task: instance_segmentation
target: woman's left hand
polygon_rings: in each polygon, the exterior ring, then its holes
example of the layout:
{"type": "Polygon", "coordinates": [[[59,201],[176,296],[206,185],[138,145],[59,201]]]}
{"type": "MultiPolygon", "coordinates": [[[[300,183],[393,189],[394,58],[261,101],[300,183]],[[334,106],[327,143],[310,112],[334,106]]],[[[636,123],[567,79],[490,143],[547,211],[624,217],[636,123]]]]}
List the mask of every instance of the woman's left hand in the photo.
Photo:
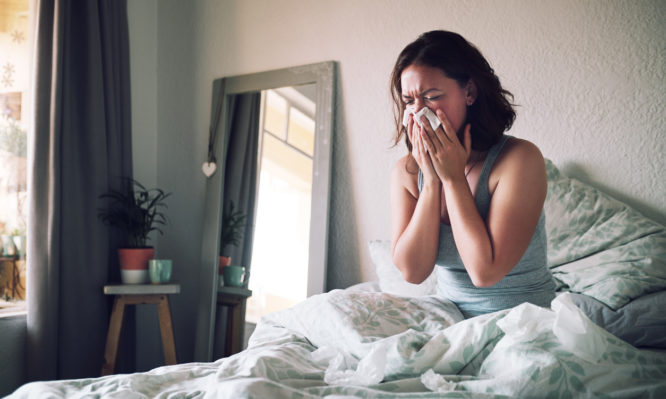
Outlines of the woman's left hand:
{"type": "Polygon", "coordinates": [[[436,114],[442,124],[434,131],[432,129],[427,119],[423,115],[422,119],[424,129],[420,130],[434,168],[438,176],[442,182],[450,181],[458,179],[465,179],[465,167],[471,151],[471,138],[470,125],[466,124],[464,132],[464,146],[460,142],[455,131],[447,117],[441,110],[437,110],[436,114]]]}

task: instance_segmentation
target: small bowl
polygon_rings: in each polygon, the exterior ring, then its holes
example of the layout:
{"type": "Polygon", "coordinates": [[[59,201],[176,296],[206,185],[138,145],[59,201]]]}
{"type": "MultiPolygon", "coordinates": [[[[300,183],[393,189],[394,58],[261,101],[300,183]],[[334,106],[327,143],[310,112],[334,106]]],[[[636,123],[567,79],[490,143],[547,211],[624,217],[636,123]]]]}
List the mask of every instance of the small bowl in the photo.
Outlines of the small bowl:
{"type": "Polygon", "coordinates": [[[123,284],[143,284],[148,282],[148,270],[144,269],[135,270],[129,269],[121,269],[121,280],[123,284]]]}

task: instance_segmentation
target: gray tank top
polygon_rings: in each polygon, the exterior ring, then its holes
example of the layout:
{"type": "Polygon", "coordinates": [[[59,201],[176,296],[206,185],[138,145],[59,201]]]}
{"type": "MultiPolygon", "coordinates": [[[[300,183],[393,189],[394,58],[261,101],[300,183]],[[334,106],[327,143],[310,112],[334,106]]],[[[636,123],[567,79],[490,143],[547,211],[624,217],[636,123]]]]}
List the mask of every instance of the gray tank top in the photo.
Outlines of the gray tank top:
{"type": "MultiPolygon", "coordinates": [[[[451,226],[443,223],[440,224],[439,245],[435,268],[437,279],[437,294],[455,303],[466,318],[513,307],[524,302],[529,302],[539,306],[548,307],[555,296],[555,284],[547,266],[546,252],[547,248],[544,211],[542,211],[534,234],[524,255],[509,273],[493,286],[483,288],[474,286],[464,266],[454,241],[451,226]]],[[[504,144],[512,136],[504,135],[500,141],[489,149],[477,185],[475,204],[484,222],[487,217],[491,198],[488,187],[488,182],[491,169],[504,144]]],[[[419,193],[423,185],[423,175],[419,170],[418,179],[419,193]]]]}

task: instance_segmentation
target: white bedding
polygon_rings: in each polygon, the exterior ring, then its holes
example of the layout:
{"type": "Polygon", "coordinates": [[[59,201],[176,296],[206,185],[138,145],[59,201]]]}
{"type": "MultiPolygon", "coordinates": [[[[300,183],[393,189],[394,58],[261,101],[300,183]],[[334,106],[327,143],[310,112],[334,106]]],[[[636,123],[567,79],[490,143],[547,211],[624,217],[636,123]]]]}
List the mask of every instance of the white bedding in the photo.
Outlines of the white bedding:
{"type": "Polygon", "coordinates": [[[507,310],[464,320],[455,305],[434,297],[434,279],[419,285],[405,283],[392,263],[387,242],[371,241],[369,250],[377,268],[379,293],[355,288],[315,296],[290,309],[267,316],[258,324],[247,351],[210,363],[192,363],[159,368],[149,372],[89,379],[32,383],[19,388],[10,398],[110,397],[115,398],[317,398],[321,397],[478,398],[518,397],[523,398],[666,398],[666,352],[640,350],[592,323],[574,302],[604,326],[638,345],[658,346],[663,340],[663,307],[666,284],[666,229],[593,188],[564,176],[547,160],[549,192],[546,203],[549,266],[562,291],[573,291],[556,297],[552,310],[525,304],[507,310]]]}
{"type": "Polygon", "coordinates": [[[336,290],[329,293],[312,297],[295,307],[266,317],[258,325],[247,350],[212,363],[193,363],[163,367],[144,373],[110,376],[93,379],[31,383],[20,388],[9,398],[48,397],[172,398],[305,398],[350,396],[371,398],[390,397],[419,398],[444,397],[466,398],[535,397],[544,398],[575,397],[666,398],[666,354],[636,349],[593,324],[564,295],[555,300],[557,311],[524,304],[512,309],[464,320],[454,306],[435,297],[413,298],[399,297],[384,293],[349,290],[336,290]]]}

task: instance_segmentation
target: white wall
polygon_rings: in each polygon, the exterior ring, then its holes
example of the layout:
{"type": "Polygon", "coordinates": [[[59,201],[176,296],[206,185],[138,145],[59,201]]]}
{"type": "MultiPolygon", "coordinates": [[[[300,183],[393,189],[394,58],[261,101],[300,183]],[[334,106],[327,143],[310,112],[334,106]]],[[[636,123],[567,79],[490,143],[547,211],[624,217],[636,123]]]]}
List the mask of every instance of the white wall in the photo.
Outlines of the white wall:
{"type": "MultiPolygon", "coordinates": [[[[198,283],[197,269],[200,249],[204,178],[199,168],[205,159],[212,81],[219,77],[330,60],[339,61],[338,101],[334,145],[328,288],[343,287],[375,277],[366,244],[368,240],[390,238],[389,181],[391,165],[406,151],[401,147],[389,149],[393,126],[388,86],[389,75],[398,52],[423,31],[441,28],[459,32],[482,50],[519,105],[517,121],[510,134],[534,141],[545,155],[571,175],[599,187],[662,223],[666,223],[666,184],[663,178],[666,87],[665,71],[666,5],[663,1],[444,1],[332,0],[308,1],[286,0],[189,1],[163,0],[157,3],[157,149],[156,172],[158,185],[175,193],[169,207],[173,223],[157,249],[177,261],[174,274],[183,284],[183,293],[173,300],[177,340],[186,359],[191,353],[198,283]]],[[[143,70],[144,76],[133,76],[134,82],[153,77],[143,70]]]]}

